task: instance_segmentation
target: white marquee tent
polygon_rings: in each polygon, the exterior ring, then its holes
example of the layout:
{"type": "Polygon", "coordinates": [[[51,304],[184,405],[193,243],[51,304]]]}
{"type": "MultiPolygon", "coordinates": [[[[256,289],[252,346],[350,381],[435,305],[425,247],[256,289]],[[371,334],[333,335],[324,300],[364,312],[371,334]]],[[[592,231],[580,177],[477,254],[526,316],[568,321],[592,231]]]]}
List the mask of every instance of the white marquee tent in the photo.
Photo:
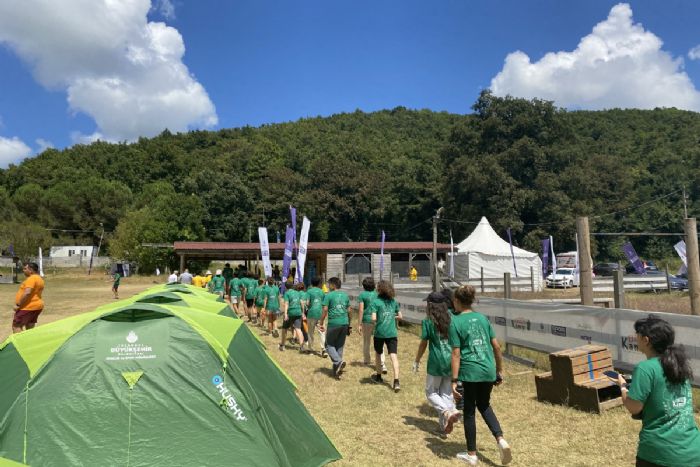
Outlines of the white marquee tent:
{"type": "Polygon", "coordinates": [[[542,263],[538,254],[513,246],[513,255],[511,255],[510,244],[499,236],[491,226],[486,217],[482,217],[481,221],[470,235],[464,240],[455,246],[455,276],[456,280],[477,279],[481,278],[481,268],[483,267],[484,278],[503,278],[503,274],[509,272],[512,278],[516,277],[513,261],[514,255],[518,278],[530,278],[532,270],[535,278],[535,286],[539,291],[543,287],[542,274],[542,263]]]}

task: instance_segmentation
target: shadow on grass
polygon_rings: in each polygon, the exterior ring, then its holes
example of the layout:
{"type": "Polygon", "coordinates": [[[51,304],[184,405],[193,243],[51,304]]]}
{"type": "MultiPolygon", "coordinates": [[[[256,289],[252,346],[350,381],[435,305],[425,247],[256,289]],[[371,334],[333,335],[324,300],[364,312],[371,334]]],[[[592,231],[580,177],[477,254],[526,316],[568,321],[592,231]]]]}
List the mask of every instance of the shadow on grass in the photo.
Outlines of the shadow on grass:
{"type": "Polygon", "coordinates": [[[315,373],[322,373],[326,375],[331,378],[335,379],[335,375],[332,367],[319,367],[314,370],[315,373]]]}
{"type": "Polygon", "coordinates": [[[436,411],[433,407],[432,407],[426,402],[421,405],[417,406],[416,407],[416,408],[421,415],[436,417],[437,416],[436,411]]]}
{"type": "Polygon", "coordinates": [[[376,383],[372,381],[371,377],[367,376],[368,377],[361,378],[358,382],[361,384],[368,385],[372,385],[380,387],[385,387],[391,389],[393,392],[393,389],[390,383],[386,380],[385,380],[381,383],[376,383]]]}
{"type": "Polygon", "coordinates": [[[439,432],[439,426],[436,421],[423,418],[408,416],[403,417],[405,424],[413,426],[427,433],[436,437],[444,436],[439,432]]]}
{"type": "MultiPolygon", "coordinates": [[[[426,446],[438,457],[444,459],[455,459],[458,453],[466,451],[466,446],[464,441],[447,441],[443,438],[437,436],[425,438],[426,446]]],[[[478,452],[477,453],[481,464],[489,466],[501,466],[478,452]]]]}

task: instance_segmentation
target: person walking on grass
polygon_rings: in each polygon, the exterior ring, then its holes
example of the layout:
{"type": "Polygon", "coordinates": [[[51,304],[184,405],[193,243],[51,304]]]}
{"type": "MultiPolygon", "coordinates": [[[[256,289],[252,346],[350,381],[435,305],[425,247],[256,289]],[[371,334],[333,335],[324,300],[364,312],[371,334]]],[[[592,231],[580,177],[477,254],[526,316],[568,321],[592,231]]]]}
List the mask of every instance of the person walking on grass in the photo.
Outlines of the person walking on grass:
{"type": "Polygon", "coordinates": [[[257,286],[257,279],[253,272],[247,272],[244,278],[244,292],[246,307],[246,313],[247,313],[249,322],[257,323],[257,314],[254,313],[254,300],[255,290],[257,286]]]}
{"type": "Polygon", "coordinates": [[[682,466],[695,467],[700,466],[700,433],[695,421],[691,386],[692,374],[692,367],[683,347],[675,344],[675,332],[668,322],[651,314],[649,317],[637,320],[634,325],[638,348],[647,358],[635,367],[632,380],[628,390],[625,379],[621,375],[618,380],[621,387],[623,406],[634,416],[641,418],[642,422],[636,458],[636,467],[682,466]]]}
{"type": "Polygon", "coordinates": [[[453,396],[456,400],[463,399],[464,404],[463,421],[468,451],[457,454],[458,459],[470,465],[478,465],[477,453],[475,411],[477,408],[495,439],[500,452],[501,464],[506,465],[511,461],[511,448],[504,438],[500,424],[490,404],[490,397],[494,385],[503,384],[503,359],[499,343],[491,325],[485,316],[472,310],[472,305],[475,299],[475,288],[466,284],[456,290],[453,298],[455,313],[451,318],[448,334],[449,343],[452,349],[451,363],[453,396]],[[461,380],[462,392],[458,392],[457,385],[461,380]]]}
{"type": "Polygon", "coordinates": [[[222,274],[222,270],[217,270],[215,275],[210,282],[210,292],[217,294],[221,298],[223,298],[225,294],[225,279],[222,274]]]}
{"type": "Polygon", "coordinates": [[[268,278],[267,287],[267,292],[264,305],[263,310],[267,317],[269,333],[273,335],[276,338],[279,334],[276,328],[276,320],[280,312],[279,295],[279,288],[274,282],[273,278],[268,278]]]}
{"type": "Polygon", "coordinates": [[[395,299],[395,292],[391,283],[387,281],[383,280],[378,283],[377,290],[377,296],[371,303],[369,309],[372,321],[375,323],[374,332],[374,342],[376,373],[371,376],[371,380],[376,383],[383,383],[381,357],[385,346],[390,357],[393,371],[393,389],[396,393],[400,391],[399,372],[399,363],[397,354],[398,344],[398,337],[397,320],[401,320],[402,316],[398,304],[395,299]]]}
{"type": "Polygon", "coordinates": [[[325,341],[326,345],[326,351],[332,362],[333,373],[336,378],[340,378],[346,366],[346,362],[343,359],[343,355],[346,339],[351,330],[349,311],[350,301],[348,296],[345,292],[341,290],[341,281],[338,277],[333,277],[328,280],[329,292],[325,296],[322,303],[323,309],[321,318],[319,322],[319,330],[326,333],[325,341]],[[327,331],[324,325],[326,321],[328,317],[328,326],[327,331]]]}
{"type": "Polygon", "coordinates": [[[119,299],[118,292],[119,284],[120,286],[121,275],[117,270],[113,275],[113,279],[112,290],[114,299],[119,299]]]}
{"type": "Polygon", "coordinates": [[[13,308],[14,314],[12,324],[13,333],[17,333],[27,329],[35,328],[39,314],[43,311],[44,303],[42,299],[42,295],[44,288],[44,281],[39,274],[39,266],[33,262],[23,265],[23,272],[26,278],[21,284],[19,289],[15,296],[15,305],[13,308]]]}
{"type": "Polygon", "coordinates": [[[229,282],[229,298],[235,312],[240,318],[243,314],[240,307],[244,306],[241,303],[241,280],[235,275],[229,282]]]}
{"type": "Polygon", "coordinates": [[[322,315],[323,305],[324,293],[320,287],[321,283],[321,278],[315,276],[311,281],[311,287],[307,290],[308,302],[307,308],[308,350],[315,353],[315,333],[317,329],[320,337],[321,356],[326,358],[325,341],[325,335],[317,326],[322,315]]]}
{"type": "Polygon", "coordinates": [[[180,279],[180,283],[183,284],[188,285],[192,285],[193,281],[193,277],[191,273],[190,274],[189,269],[185,268],[183,273],[181,274],[180,279]]]}
{"type": "Polygon", "coordinates": [[[451,379],[451,360],[452,350],[449,344],[448,336],[451,319],[451,314],[448,310],[448,299],[442,292],[433,292],[427,296],[426,314],[427,318],[422,320],[420,341],[413,367],[414,372],[418,371],[421,359],[427,347],[429,351],[425,391],[428,401],[438,412],[441,433],[448,434],[452,432],[454,423],[459,419],[460,412],[456,409],[452,392],[451,379]]]}
{"type": "Polygon", "coordinates": [[[264,308],[265,298],[267,294],[267,286],[263,279],[259,279],[254,296],[254,304],[256,315],[259,315],[259,320],[258,325],[263,328],[265,327],[266,317],[266,313],[264,312],[264,308]]]}
{"type": "Polygon", "coordinates": [[[303,311],[302,297],[301,293],[304,287],[303,283],[297,283],[290,289],[286,291],[283,297],[283,310],[284,318],[279,349],[280,351],[284,351],[286,342],[287,333],[288,329],[292,329],[293,333],[299,344],[299,352],[304,353],[304,339],[302,331],[303,311]]]}
{"type": "MultiPolygon", "coordinates": [[[[370,304],[377,296],[375,289],[375,283],[373,277],[367,277],[363,279],[362,284],[364,290],[358,297],[358,320],[362,321],[358,329],[363,341],[363,353],[365,365],[371,365],[372,363],[370,347],[372,342],[374,327],[374,323],[371,317],[370,304]]],[[[382,368],[382,373],[386,375],[387,371],[385,364],[385,355],[383,352],[381,356],[382,368]]]]}

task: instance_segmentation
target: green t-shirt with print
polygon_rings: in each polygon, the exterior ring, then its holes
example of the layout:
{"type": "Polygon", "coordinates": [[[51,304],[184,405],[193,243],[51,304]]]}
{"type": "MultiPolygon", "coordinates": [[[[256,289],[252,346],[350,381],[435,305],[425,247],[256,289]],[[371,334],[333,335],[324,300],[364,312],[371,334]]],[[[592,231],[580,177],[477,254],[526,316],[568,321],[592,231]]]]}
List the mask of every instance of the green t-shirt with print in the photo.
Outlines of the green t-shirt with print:
{"type": "Polygon", "coordinates": [[[348,296],[344,291],[338,290],[334,290],[326,294],[321,304],[328,307],[328,327],[341,326],[349,324],[348,307],[349,309],[350,301],[348,296]]]}
{"type": "Polygon", "coordinates": [[[399,306],[395,299],[385,299],[377,296],[371,303],[369,309],[371,315],[376,313],[376,322],[374,330],[374,336],[378,338],[391,338],[398,337],[398,333],[396,321],[396,317],[399,312],[399,306]]]}
{"type": "Polygon", "coordinates": [[[307,292],[308,298],[308,305],[307,318],[314,319],[319,319],[322,315],[322,305],[324,296],[324,292],[320,288],[314,287],[310,287],[307,292]]]}
{"type": "Polygon", "coordinates": [[[654,357],[638,363],[634,371],[628,397],[644,404],[642,415],[642,428],[639,435],[639,442],[637,454],[639,458],[655,464],[666,466],[700,466],[700,434],[694,418],[691,386],[689,381],[675,385],[668,382],[658,357],[654,357]]]}
{"type": "Polygon", "coordinates": [[[468,382],[494,382],[496,378],[496,366],[491,339],[495,337],[493,329],[487,318],[483,314],[473,312],[463,312],[452,316],[449,331],[449,343],[452,349],[459,348],[461,356],[458,380],[468,382]]]}
{"type": "Polygon", "coordinates": [[[234,268],[228,267],[224,267],[222,273],[222,274],[225,279],[228,284],[233,277],[234,274],[233,269],[234,268]]]}
{"type": "Polygon", "coordinates": [[[301,293],[299,291],[291,289],[286,291],[283,298],[288,304],[287,312],[287,316],[294,318],[302,316],[301,297],[301,293]]]}
{"type": "Polygon", "coordinates": [[[257,280],[250,278],[245,278],[246,295],[245,299],[250,300],[254,298],[256,287],[257,289],[257,280]]]}
{"type": "Polygon", "coordinates": [[[279,287],[275,285],[269,286],[268,284],[267,293],[267,300],[266,309],[267,311],[276,312],[280,310],[279,299],[279,287]]]}
{"type": "Polygon", "coordinates": [[[256,289],[255,294],[255,305],[261,308],[264,304],[268,286],[264,284],[263,285],[259,285],[256,289]]]}
{"type": "Polygon", "coordinates": [[[211,290],[216,293],[217,292],[224,292],[225,288],[225,285],[226,281],[224,277],[220,275],[217,275],[213,277],[211,281],[212,285],[211,286],[211,290]]]}
{"type": "Polygon", "coordinates": [[[364,306],[363,310],[362,323],[372,323],[370,307],[371,303],[377,296],[376,291],[363,291],[358,297],[358,307],[361,302],[364,306]]]}
{"type": "Polygon", "coordinates": [[[230,295],[233,296],[240,297],[241,293],[240,287],[241,285],[241,280],[236,277],[232,278],[229,283],[230,291],[230,295]]]}
{"type": "Polygon", "coordinates": [[[451,357],[452,349],[450,346],[448,338],[440,336],[435,326],[434,322],[430,319],[423,319],[420,339],[428,341],[428,348],[429,352],[427,368],[427,374],[440,377],[451,377],[451,357]]]}

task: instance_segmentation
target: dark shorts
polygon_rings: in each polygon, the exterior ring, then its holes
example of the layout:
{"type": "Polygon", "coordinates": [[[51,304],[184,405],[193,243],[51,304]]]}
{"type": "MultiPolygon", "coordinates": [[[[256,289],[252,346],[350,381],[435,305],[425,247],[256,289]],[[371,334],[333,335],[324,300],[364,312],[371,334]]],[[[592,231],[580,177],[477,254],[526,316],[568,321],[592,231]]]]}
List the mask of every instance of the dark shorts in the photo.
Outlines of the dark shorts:
{"type": "Polygon", "coordinates": [[[397,354],[398,345],[398,341],[397,337],[387,338],[382,338],[374,337],[374,348],[376,353],[379,354],[383,353],[384,346],[386,345],[387,350],[389,354],[397,354]]]}
{"type": "Polygon", "coordinates": [[[117,291],[119,287],[119,284],[114,284],[112,288],[112,290],[117,291]]]}
{"type": "Polygon", "coordinates": [[[254,299],[247,299],[246,297],[246,304],[248,307],[252,307],[254,303],[254,299]]]}
{"type": "Polygon", "coordinates": [[[302,318],[300,317],[288,317],[288,319],[283,322],[283,329],[288,329],[292,327],[296,329],[301,329],[302,323],[302,318]]]}
{"type": "Polygon", "coordinates": [[[15,327],[23,327],[32,324],[36,324],[38,317],[42,310],[35,311],[31,310],[17,310],[14,314],[12,325],[15,327]]]}

